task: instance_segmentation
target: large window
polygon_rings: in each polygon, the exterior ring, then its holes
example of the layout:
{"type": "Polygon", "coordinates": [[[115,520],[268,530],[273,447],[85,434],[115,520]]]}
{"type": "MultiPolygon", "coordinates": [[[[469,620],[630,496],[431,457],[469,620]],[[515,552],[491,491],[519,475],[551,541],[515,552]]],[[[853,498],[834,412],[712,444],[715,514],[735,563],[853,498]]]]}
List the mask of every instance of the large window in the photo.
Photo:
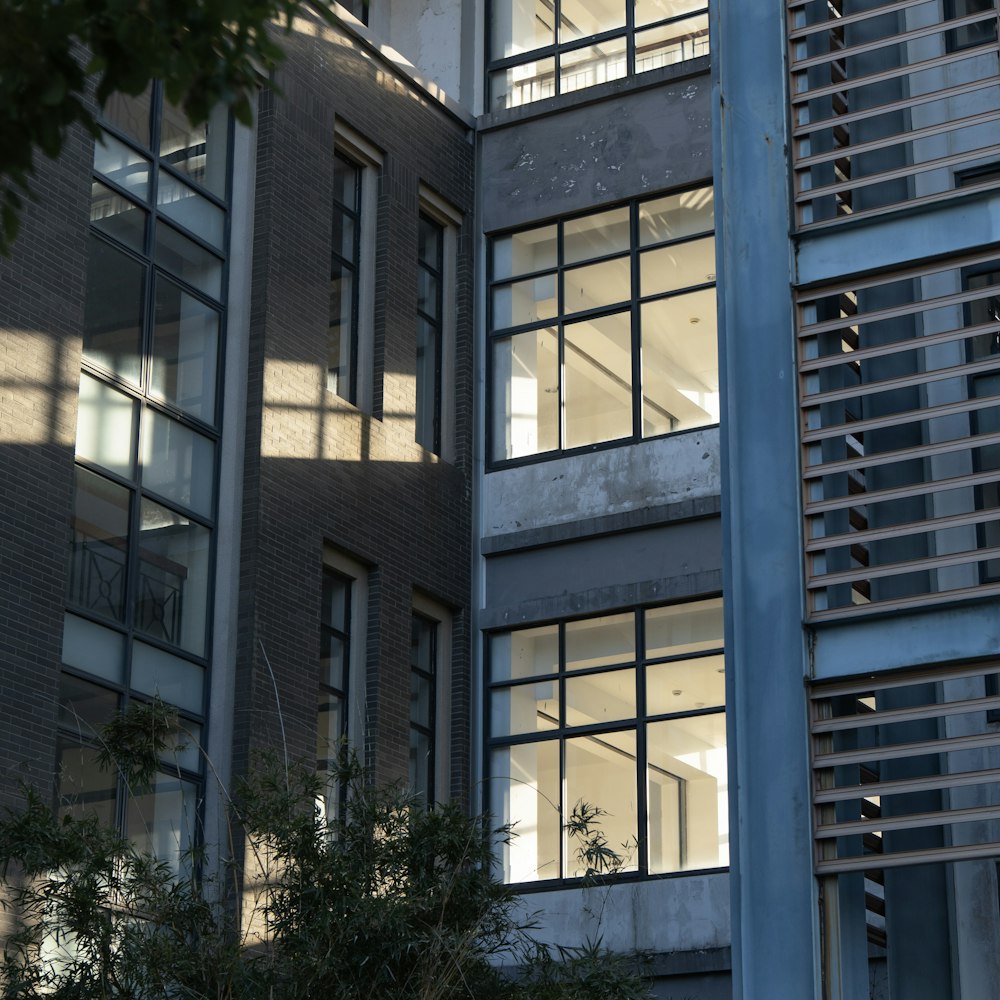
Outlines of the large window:
{"type": "Polygon", "coordinates": [[[621,440],[645,438],[716,423],[719,415],[712,188],[698,188],[492,238],[490,260],[491,393],[490,458],[496,462],[621,440]]]}
{"type": "Polygon", "coordinates": [[[411,620],[409,779],[410,789],[425,803],[433,803],[437,796],[435,777],[438,750],[436,735],[437,697],[438,623],[414,611],[411,620]]]}
{"type": "Polygon", "coordinates": [[[575,810],[584,804],[600,810],[597,820],[610,848],[620,854],[622,871],[653,874],[711,868],[728,865],[728,811],[721,598],[559,623],[494,634],[488,642],[488,731],[489,811],[498,821],[513,824],[515,837],[501,848],[504,879],[516,883],[579,877],[586,873],[576,842],[565,829],[575,810]]]}
{"type": "Polygon", "coordinates": [[[116,780],[96,770],[91,743],[96,727],[132,699],[159,696],[179,709],[186,730],[199,734],[205,715],[209,646],[221,398],[220,357],[223,335],[224,263],[230,130],[224,110],[198,128],[163,100],[159,85],[136,97],[117,96],[108,103],[94,154],[90,239],[76,446],[76,480],[63,653],[64,667],[60,749],[60,795],[67,808],[92,807],[103,819],[122,825],[132,838],[176,861],[192,840],[201,766],[194,750],[164,768],[151,793],[126,802],[116,780]]]}
{"type": "Polygon", "coordinates": [[[509,108],[691,59],[708,53],[709,42],[707,4],[704,0],[492,0],[490,7],[490,35],[489,96],[491,110],[509,108]]]}

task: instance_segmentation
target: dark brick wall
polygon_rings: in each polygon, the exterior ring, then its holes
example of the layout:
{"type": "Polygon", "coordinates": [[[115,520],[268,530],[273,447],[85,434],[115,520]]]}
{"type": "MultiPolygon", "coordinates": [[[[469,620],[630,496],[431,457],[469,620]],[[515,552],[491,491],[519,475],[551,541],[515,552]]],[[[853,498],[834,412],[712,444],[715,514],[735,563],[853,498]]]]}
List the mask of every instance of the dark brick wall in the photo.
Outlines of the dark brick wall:
{"type": "Polygon", "coordinates": [[[249,388],[235,750],[237,767],[245,766],[252,748],[279,743],[274,687],[260,648],[264,647],[276,681],[290,753],[307,758],[314,754],[321,576],[324,543],[330,543],[369,566],[367,755],[380,779],[404,778],[407,769],[410,614],[415,589],[453,610],[453,791],[463,795],[468,781],[468,716],[472,385],[473,147],[467,127],[374,57],[332,32],[318,38],[293,32],[288,41],[289,56],[276,80],[282,96],[266,90],[260,99],[249,388]],[[341,120],[384,154],[378,197],[374,327],[374,416],[363,413],[324,389],[329,311],[334,122],[341,120]],[[421,182],[465,214],[458,240],[456,321],[454,464],[432,457],[415,443],[413,432],[418,194],[421,182]]]}
{"type": "Polygon", "coordinates": [[[52,162],[39,155],[33,188],[39,199],[27,206],[12,256],[0,260],[0,808],[14,803],[21,777],[49,792],[54,765],[56,715],[73,482],[73,466],[88,227],[90,140],[74,131],[59,162],[52,162]]]}

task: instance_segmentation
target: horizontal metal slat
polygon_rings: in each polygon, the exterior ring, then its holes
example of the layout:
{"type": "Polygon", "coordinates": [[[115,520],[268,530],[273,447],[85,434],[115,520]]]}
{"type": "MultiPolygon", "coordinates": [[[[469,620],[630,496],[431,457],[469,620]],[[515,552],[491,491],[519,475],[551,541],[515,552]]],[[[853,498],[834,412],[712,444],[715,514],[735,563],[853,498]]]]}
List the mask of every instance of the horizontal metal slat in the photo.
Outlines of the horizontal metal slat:
{"type": "Polygon", "coordinates": [[[869,797],[887,797],[897,794],[937,790],[947,787],[955,788],[994,783],[1000,780],[1000,768],[932,775],[923,777],[893,780],[815,790],[813,798],[816,805],[829,804],[869,797]]]}
{"type": "MultiPolygon", "coordinates": [[[[976,525],[1000,518],[1000,507],[967,513],[901,523],[888,527],[833,534],[807,539],[805,546],[805,551],[811,553],[887,539],[976,525]]],[[[858,494],[856,506],[864,506],[864,494],[858,494]]],[[[993,481],[1000,481],[1000,470],[993,470],[993,481]]]]}
{"type": "Polygon", "coordinates": [[[814,705],[831,698],[855,695],[866,696],[879,691],[921,684],[934,683],[1000,672],[1000,660],[985,660],[959,666],[950,664],[930,669],[922,668],[873,674],[858,678],[824,682],[810,686],[809,697],[814,705]]]}
{"type": "Polygon", "coordinates": [[[916,851],[910,851],[887,854],[871,854],[858,857],[829,860],[817,860],[815,870],[818,875],[842,873],[948,861],[970,860],[1000,856],[1000,843],[989,843],[985,844],[962,845],[916,851]]]}
{"type": "MultiPolygon", "coordinates": [[[[837,751],[814,755],[814,769],[840,766],[859,763],[868,763],[938,754],[1000,745],[1000,733],[991,732],[984,734],[978,734],[866,748],[857,750],[837,751]]],[[[873,790],[867,794],[873,795],[880,794],[873,790]]],[[[863,786],[874,789],[874,785],[863,786]]]]}
{"type": "Polygon", "coordinates": [[[869,832],[905,830],[938,826],[948,826],[959,823],[1000,819],[1000,805],[992,805],[950,810],[944,810],[846,822],[820,825],[815,827],[815,838],[820,840],[859,835],[869,832]]]}
{"type": "MultiPolygon", "coordinates": [[[[863,714],[845,715],[813,722],[813,734],[824,734],[848,730],[868,728],[896,723],[959,715],[996,709],[1000,709],[1000,696],[937,703],[896,709],[880,710],[863,714]]],[[[1000,745],[1000,733],[996,739],[1000,745]]]]}
{"type": "Polygon", "coordinates": [[[896,0],[896,2],[889,3],[882,7],[873,8],[856,13],[845,15],[825,21],[819,21],[814,24],[792,29],[788,34],[789,41],[796,41],[809,35],[826,30],[836,30],[843,26],[854,24],[889,13],[892,13],[927,4],[931,0],[896,0]]]}
{"type": "Polygon", "coordinates": [[[920,608],[934,606],[940,604],[952,604],[966,598],[980,598],[1000,596],[1000,584],[981,585],[957,588],[899,598],[895,598],[820,610],[809,608],[805,619],[811,623],[842,620],[903,611],[913,608],[920,608]]]}

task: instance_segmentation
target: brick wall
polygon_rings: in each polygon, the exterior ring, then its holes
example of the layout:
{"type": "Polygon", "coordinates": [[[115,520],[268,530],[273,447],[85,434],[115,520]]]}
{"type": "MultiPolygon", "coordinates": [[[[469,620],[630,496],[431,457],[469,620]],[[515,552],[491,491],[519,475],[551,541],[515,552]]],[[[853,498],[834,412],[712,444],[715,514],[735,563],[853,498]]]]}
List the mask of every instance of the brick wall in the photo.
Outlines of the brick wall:
{"type": "Polygon", "coordinates": [[[260,646],[274,670],[290,752],[306,758],[314,755],[322,558],[327,542],[370,566],[367,682],[368,756],[381,780],[406,777],[408,745],[410,613],[415,589],[453,610],[453,789],[461,795],[467,785],[472,387],[473,148],[467,127],[345,36],[312,37],[294,32],[288,39],[289,57],[277,77],[282,96],[266,90],[260,99],[241,598],[235,751],[238,768],[255,747],[279,742],[274,689],[260,646]],[[325,389],[330,274],[334,127],[340,120],[381,151],[375,267],[374,352],[374,415],[365,414],[325,389]],[[453,465],[430,455],[415,443],[413,427],[417,289],[417,226],[421,183],[465,214],[458,238],[455,385],[455,456],[453,465]]]}

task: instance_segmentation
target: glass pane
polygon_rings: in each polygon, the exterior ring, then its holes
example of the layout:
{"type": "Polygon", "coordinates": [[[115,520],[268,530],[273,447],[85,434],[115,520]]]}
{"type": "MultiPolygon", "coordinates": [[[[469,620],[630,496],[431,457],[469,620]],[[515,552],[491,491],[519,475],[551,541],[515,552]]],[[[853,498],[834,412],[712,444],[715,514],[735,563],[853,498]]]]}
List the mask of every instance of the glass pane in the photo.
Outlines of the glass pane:
{"type": "Polygon", "coordinates": [[[139,575],[135,587],[135,608],[136,628],[199,655],[204,654],[208,594],[207,590],[210,542],[210,530],[177,513],[144,498],[142,502],[139,547],[139,575]]]}
{"type": "Polygon", "coordinates": [[[554,21],[554,4],[545,0],[494,0],[491,6],[492,17],[490,54],[493,59],[502,58],[551,44],[555,42],[554,21]]]}
{"type": "Polygon", "coordinates": [[[411,639],[410,660],[411,666],[430,674],[435,673],[436,661],[436,644],[438,623],[415,613],[411,620],[411,639]]]}
{"type": "Polygon", "coordinates": [[[636,718],[636,674],[634,669],[568,677],[565,682],[566,702],[566,726],[578,726],[636,718]]]}
{"type": "Polygon", "coordinates": [[[87,359],[135,383],[140,379],[145,266],[92,235],[90,241],[84,326],[83,353],[87,359]]]}
{"type": "Polygon", "coordinates": [[[78,409],[76,456],[95,463],[125,478],[132,478],[134,474],[135,439],[137,404],[132,398],[112,388],[107,384],[81,372],[78,409]]]}
{"type": "Polygon", "coordinates": [[[589,46],[564,54],[560,61],[560,93],[567,93],[610,81],[624,78],[627,73],[626,48],[626,39],[622,37],[589,46]]]}
{"type": "Polygon", "coordinates": [[[334,159],[333,181],[334,185],[333,195],[335,202],[339,203],[351,211],[357,213],[360,203],[359,199],[361,176],[361,168],[340,154],[335,154],[334,159]]]}
{"type": "Polygon", "coordinates": [[[89,610],[119,620],[124,617],[124,591],[130,494],[128,490],[77,466],[73,530],[68,591],[68,600],[89,610]]]}
{"type": "Polygon", "coordinates": [[[167,864],[175,874],[180,874],[187,869],[190,861],[188,854],[193,844],[197,818],[197,789],[195,784],[158,772],[152,789],[145,793],[132,795],[128,800],[126,833],[138,851],[148,853],[167,864]]]}
{"type": "Polygon", "coordinates": [[[566,647],[566,670],[570,671],[627,662],[635,659],[635,615],[631,612],[604,617],[566,623],[565,643],[566,647]]]}
{"type": "Polygon", "coordinates": [[[559,877],[560,843],[561,839],[559,745],[558,740],[501,749],[492,753],[490,775],[490,814],[497,824],[513,824],[513,835],[509,842],[498,845],[503,871],[503,880],[509,883],[528,882],[559,877]]]}
{"type": "Polygon", "coordinates": [[[434,690],[433,681],[411,670],[410,679],[410,720],[414,723],[429,729],[432,725],[434,690]]]}
{"type": "Polygon", "coordinates": [[[346,732],[346,714],[343,698],[320,689],[318,694],[317,763],[317,768],[322,770],[335,768],[341,745],[341,740],[346,732]]]}
{"type": "Polygon", "coordinates": [[[707,16],[701,15],[641,32],[637,32],[635,37],[636,55],[636,73],[642,73],[709,54],[709,29],[707,16]]]}
{"type": "Polygon", "coordinates": [[[629,223],[629,209],[625,207],[564,222],[564,260],[566,264],[576,263],[618,252],[626,252],[630,246],[629,223]]]}
{"type": "Polygon", "coordinates": [[[225,214],[222,210],[192,188],[165,172],[160,171],[157,193],[157,206],[163,214],[217,248],[222,246],[224,235],[225,214]]]}
{"type": "Polygon", "coordinates": [[[559,447],[559,381],[558,344],[556,330],[548,328],[494,341],[493,372],[493,459],[513,458],[553,450],[559,447]]]}
{"type": "Polygon", "coordinates": [[[641,295],[646,296],[716,281],[714,237],[705,239],[682,243],[643,252],[641,258],[641,295]]]}
{"type": "Polygon", "coordinates": [[[603,307],[621,302],[627,302],[631,295],[631,266],[629,257],[623,257],[596,264],[580,267],[565,271],[563,275],[564,299],[564,310],[566,314],[603,307]]]}
{"type": "Polygon", "coordinates": [[[535,676],[557,673],[559,667],[558,628],[556,624],[492,635],[489,639],[490,677],[493,681],[513,680],[535,676]]]}
{"type": "Polygon", "coordinates": [[[491,111],[517,107],[550,97],[555,94],[555,63],[552,57],[528,62],[521,65],[497,71],[490,74],[491,111]]]}
{"type": "Polygon", "coordinates": [[[494,737],[516,734],[552,730],[559,726],[558,681],[548,680],[493,691],[491,698],[491,724],[490,735],[494,737]]]}
{"type": "Polygon", "coordinates": [[[716,319],[716,290],[712,288],[642,305],[643,436],[647,436],[708,425],[719,421],[719,386],[716,319]]]}
{"type": "Polygon", "coordinates": [[[696,659],[649,665],[646,670],[647,686],[647,715],[656,715],[696,710],[725,705],[724,657],[720,654],[696,659]]]}
{"type": "Polygon", "coordinates": [[[332,250],[335,260],[334,269],[337,265],[335,259],[340,258],[351,264],[357,266],[357,229],[354,217],[339,208],[335,207],[333,214],[332,227],[332,250]]]}
{"type": "Polygon", "coordinates": [[[441,329],[424,318],[418,316],[416,336],[415,419],[415,440],[427,450],[436,452],[439,448],[440,436],[439,422],[441,329]]]}
{"type": "Polygon", "coordinates": [[[63,672],[60,677],[59,727],[73,731],[83,741],[92,739],[101,727],[111,721],[118,709],[118,694],[63,672]]]}
{"type": "Polygon", "coordinates": [[[94,156],[94,169],[143,202],[149,200],[149,165],[147,160],[130,147],[107,134],[102,132],[95,145],[94,156]]]}
{"type": "Polygon", "coordinates": [[[634,24],[643,25],[703,10],[707,7],[707,0],[635,0],[634,15],[634,24]]]}
{"type": "Polygon", "coordinates": [[[161,223],[156,226],[156,239],[155,258],[157,263],[201,291],[217,299],[221,292],[222,264],[221,260],[168,226],[161,223]]]}
{"type": "Polygon", "coordinates": [[[163,161],[221,198],[225,197],[226,191],[228,132],[228,112],[224,106],[217,107],[211,112],[208,122],[192,127],[183,111],[164,101],[162,112],[160,150],[163,161]]]}
{"type": "Polygon", "coordinates": [[[598,34],[625,25],[625,0],[561,0],[560,9],[559,42],[565,42],[598,34]]]}
{"type": "Polygon", "coordinates": [[[565,447],[570,448],[631,436],[633,427],[632,405],[631,315],[625,312],[565,326],[564,379],[565,419],[565,447]]]}
{"type": "Polygon", "coordinates": [[[348,577],[328,569],[324,569],[323,580],[321,619],[323,624],[346,633],[348,629],[350,617],[350,599],[352,580],[348,577]]]}
{"type": "Polygon", "coordinates": [[[149,696],[159,696],[162,700],[194,714],[201,715],[203,710],[204,669],[198,665],[162,650],[137,641],[133,646],[131,683],[134,690],[149,696]]]}
{"type": "Polygon", "coordinates": [[[645,638],[647,659],[682,655],[693,652],[721,648],[723,644],[723,608],[722,597],[705,601],[645,610],[645,638]]]}
{"type": "Polygon", "coordinates": [[[117,777],[102,769],[98,762],[98,752],[95,748],[79,745],[61,736],[57,743],[57,760],[59,816],[71,815],[75,817],[94,816],[102,825],[110,827],[115,825],[117,777]]]}
{"type": "Polygon", "coordinates": [[[150,393],[209,423],[215,423],[216,372],[219,336],[219,314],[165,278],[158,276],[156,282],[156,304],[150,393]]]}
{"type": "Polygon", "coordinates": [[[657,243],[712,231],[714,227],[714,195],[712,187],[705,187],[641,203],[639,207],[640,246],[647,246],[657,243]]]}
{"type": "Polygon", "coordinates": [[[327,388],[343,398],[350,400],[353,394],[351,384],[352,355],[355,333],[354,326],[356,285],[354,272],[348,267],[335,264],[331,278],[330,295],[330,325],[328,335],[328,355],[327,388]]]}
{"type": "Polygon", "coordinates": [[[492,242],[492,277],[496,280],[553,268],[557,265],[557,226],[551,225],[496,238],[492,242]]]}
{"type": "Polygon", "coordinates": [[[425,802],[431,801],[434,794],[434,751],[432,738],[427,734],[411,729],[409,747],[409,765],[408,772],[409,786],[413,794],[425,802]]]}
{"type": "Polygon", "coordinates": [[[147,212],[136,204],[97,181],[92,181],[91,222],[96,228],[136,251],[143,252],[147,212]]]}
{"type": "MultiPolygon", "coordinates": [[[[569,821],[574,811],[585,805],[602,810],[602,814],[593,818],[591,829],[599,829],[607,839],[607,847],[619,856],[611,865],[615,870],[632,871],[638,867],[637,785],[636,740],[634,731],[587,736],[566,740],[566,800],[564,804],[565,820],[569,821]]],[[[577,877],[586,875],[589,867],[599,872],[608,870],[608,863],[589,865],[583,854],[585,845],[581,838],[567,836],[564,876],[577,877]]]]}
{"type": "Polygon", "coordinates": [[[335,635],[326,632],[321,635],[321,649],[320,682],[326,686],[344,692],[346,683],[347,647],[345,640],[335,635]]]}
{"type": "Polygon", "coordinates": [[[494,330],[555,318],[558,310],[555,273],[494,287],[492,295],[492,325],[494,330]]]}
{"type": "Polygon", "coordinates": [[[443,229],[440,225],[421,215],[418,224],[418,259],[434,270],[440,270],[440,264],[442,253],[443,229]]]}
{"type": "Polygon", "coordinates": [[[123,679],[124,651],[124,637],[119,633],[74,615],[66,614],[64,620],[63,647],[62,659],[63,663],[115,683],[121,683],[123,679]]]}
{"type": "Polygon", "coordinates": [[[110,95],[100,113],[100,117],[148,149],[150,145],[150,115],[151,83],[141,94],[134,96],[121,93],[114,93],[110,95]]]}
{"type": "Polygon", "coordinates": [[[180,732],[169,735],[166,740],[167,746],[160,758],[167,767],[182,768],[194,772],[200,771],[202,767],[202,730],[201,726],[187,719],[180,719],[180,732]]]}
{"type": "Polygon", "coordinates": [[[207,516],[211,516],[214,491],[214,444],[211,440],[148,406],[144,412],[141,459],[143,487],[207,516]]]}
{"type": "Polygon", "coordinates": [[[726,866],[729,862],[728,801],[725,714],[719,713],[654,723],[647,725],[647,790],[649,814],[649,863],[651,874],[726,866]]]}
{"type": "Polygon", "coordinates": [[[417,294],[418,298],[417,309],[436,321],[439,314],[440,279],[438,274],[420,265],[417,272],[418,280],[417,294]]]}

